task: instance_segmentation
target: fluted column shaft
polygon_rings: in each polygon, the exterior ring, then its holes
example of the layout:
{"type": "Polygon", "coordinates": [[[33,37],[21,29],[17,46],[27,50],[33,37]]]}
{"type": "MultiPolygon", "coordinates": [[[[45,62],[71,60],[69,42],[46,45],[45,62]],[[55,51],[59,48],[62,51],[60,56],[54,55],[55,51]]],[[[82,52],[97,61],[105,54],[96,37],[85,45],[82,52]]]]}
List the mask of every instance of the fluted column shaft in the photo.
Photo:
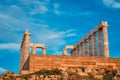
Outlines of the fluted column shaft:
{"type": "Polygon", "coordinates": [[[88,56],[91,56],[91,48],[90,37],[88,37],[88,56]]]}
{"type": "Polygon", "coordinates": [[[78,45],[78,56],[80,56],[80,45],[78,45]]]}
{"type": "Polygon", "coordinates": [[[42,48],[43,53],[41,54],[46,55],[46,48],[42,48]]]}
{"type": "Polygon", "coordinates": [[[85,57],[86,55],[86,40],[83,44],[84,48],[84,53],[83,51],[85,57]]]}
{"type": "Polygon", "coordinates": [[[84,51],[84,47],[82,42],[81,44],[81,56],[83,56],[84,51]]]}
{"type": "Polygon", "coordinates": [[[92,55],[95,56],[96,56],[96,36],[95,32],[92,36],[92,48],[93,46],[92,55]]]}
{"type": "Polygon", "coordinates": [[[101,30],[103,30],[104,40],[104,55],[105,57],[109,57],[109,51],[108,38],[107,25],[103,25],[103,29],[101,30]]]}
{"type": "Polygon", "coordinates": [[[32,46],[32,54],[36,54],[36,47],[34,46],[32,46]]]}
{"type": "Polygon", "coordinates": [[[98,30],[98,56],[102,56],[102,35],[101,34],[102,30],[98,30]]]}
{"type": "Polygon", "coordinates": [[[79,54],[78,49],[79,47],[77,45],[76,50],[76,56],[80,55],[79,54]]]}
{"type": "Polygon", "coordinates": [[[79,48],[79,56],[82,56],[82,45],[80,43],[79,48]]]}
{"type": "Polygon", "coordinates": [[[77,46],[75,49],[75,56],[77,56],[77,46]]]}

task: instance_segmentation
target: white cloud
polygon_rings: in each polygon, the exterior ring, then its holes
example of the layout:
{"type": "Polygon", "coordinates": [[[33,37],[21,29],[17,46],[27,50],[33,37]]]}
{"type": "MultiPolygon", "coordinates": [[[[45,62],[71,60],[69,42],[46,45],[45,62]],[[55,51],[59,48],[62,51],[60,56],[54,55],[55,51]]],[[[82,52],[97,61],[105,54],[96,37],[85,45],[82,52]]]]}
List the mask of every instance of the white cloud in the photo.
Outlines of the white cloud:
{"type": "Polygon", "coordinates": [[[106,5],[108,7],[116,8],[120,8],[120,2],[118,2],[114,0],[103,0],[104,5],[106,5]]]}
{"type": "Polygon", "coordinates": [[[53,4],[54,8],[54,12],[56,15],[60,15],[64,13],[63,12],[59,10],[60,6],[60,4],[56,3],[53,4]]]}
{"type": "Polygon", "coordinates": [[[1,67],[0,68],[0,73],[4,73],[6,70],[7,72],[7,70],[1,67]]]}
{"type": "Polygon", "coordinates": [[[39,12],[42,14],[46,13],[48,10],[46,6],[43,5],[39,7],[39,12]]]}
{"type": "Polygon", "coordinates": [[[40,34],[39,31],[38,31],[32,35],[31,36],[33,42],[37,41],[38,42],[46,44],[47,48],[47,50],[51,50],[54,51],[55,54],[57,50],[58,51],[62,50],[63,49],[61,48],[67,44],[67,40],[66,42],[65,38],[71,37],[76,35],[75,30],[70,29],[65,31],[61,31],[54,29],[52,29],[48,27],[46,29],[45,27],[42,31],[41,29],[40,34]],[[32,38],[32,36],[33,36],[35,37],[33,38],[32,38]]]}
{"type": "MultiPolygon", "coordinates": [[[[4,34],[5,35],[0,35],[0,37],[1,41],[5,42],[9,42],[7,43],[1,43],[0,45],[0,49],[9,49],[16,50],[20,49],[19,45],[21,45],[16,43],[21,43],[23,35],[24,30],[27,29],[30,31],[31,35],[31,42],[40,43],[44,43],[47,47],[47,49],[56,53],[56,51],[61,51],[63,46],[67,44],[67,40],[66,42],[65,38],[71,37],[76,35],[76,33],[74,29],[70,29],[65,31],[61,30],[60,32],[59,28],[51,28],[51,26],[50,25],[45,23],[46,22],[40,22],[45,20],[39,19],[40,20],[42,21],[36,23],[35,19],[25,16],[26,12],[23,11],[21,6],[13,5],[11,5],[8,9],[7,8],[5,13],[1,13],[0,11],[0,20],[3,20],[0,23],[1,27],[0,25],[0,34],[4,34]],[[17,17],[17,13],[16,15],[14,12],[18,12],[20,13],[19,16],[22,18],[17,17]],[[15,14],[16,16],[14,16],[15,14]]],[[[24,0],[23,3],[25,5],[30,5],[27,3],[34,4],[34,5],[37,4],[35,7],[39,11],[40,11],[41,8],[42,10],[43,8],[42,12],[39,12],[40,13],[42,14],[42,13],[43,12],[43,14],[46,13],[47,12],[47,8],[46,6],[47,2],[41,2],[37,1],[37,0],[32,2],[31,0],[27,2],[28,1],[24,0]],[[42,7],[39,9],[39,8],[40,6],[44,6],[42,7]]],[[[59,8],[60,6],[59,4],[55,4],[54,6],[55,8],[59,8]]],[[[38,22],[38,18],[37,20],[38,22]]],[[[34,13],[34,10],[33,11],[34,13]]]]}
{"type": "Polygon", "coordinates": [[[76,33],[71,33],[66,36],[68,37],[76,36],[76,33]]]}
{"type": "MultiPolygon", "coordinates": [[[[2,22],[0,22],[1,25],[5,27],[1,27],[1,31],[0,33],[5,35],[0,35],[0,38],[3,40],[8,40],[6,41],[10,43],[6,43],[0,44],[0,49],[11,49],[16,50],[17,48],[17,51],[20,47],[18,46],[20,45],[12,42],[14,41],[18,43],[17,41],[19,41],[19,43],[20,43],[22,39],[23,33],[21,33],[22,35],[22,37],[19,33],[19,35],[15,32],[18,31],[22,31],[22,32],[27,28],[31,31],[29,32],[32,33],[31,38],[31,42],[43,43],[47,45],[48,50],[59,51],[61,48],[63,46],[68,43],[67,42],[65,39],[65,38],[75,36],[76,34],[74,29],[70,29],[65,31],[61,31],[55,28],[51,28],[49,25],[40,23],[28,22],[25,21],[20,19],[20,20],[16,18],[14,18],[11,16],[6,15],[4,14],[0,14],[0,19],[2,19],[2,22]],[[28,26],[26,27],[23,26],[23,25],[28,26]],[[3,36],[8,36],[6,37],[3,36]]],[[[27,20],[27,18],[24,19],[27,20]]]]}
{"type": "Polygon", "coordinates": [[[20,4],[24,5],[24,6],[28,7],[29,11],[29,14],[33,15],[36,14],[44,14],[48,11],[48,7],[47,6],[49,2],[49,0],[42,0],[44,1],[36,0],[20,0],[20,4]],[[31,6],[33,7],[30,7],[31,6]]]}
{"type": "Polygon", "coordinates": [[[14,43],[3,43],[1,44],[0,45],[0,49],[6,49],[15,50],[19,50],[20,48],[20,44],[14,43]]]}

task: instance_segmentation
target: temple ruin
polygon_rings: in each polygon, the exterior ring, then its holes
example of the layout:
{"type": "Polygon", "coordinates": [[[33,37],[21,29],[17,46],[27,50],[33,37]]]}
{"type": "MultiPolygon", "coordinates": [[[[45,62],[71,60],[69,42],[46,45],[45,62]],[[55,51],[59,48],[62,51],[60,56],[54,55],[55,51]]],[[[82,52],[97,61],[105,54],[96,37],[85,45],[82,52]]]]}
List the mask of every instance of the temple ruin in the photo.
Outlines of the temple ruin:
{"type": "Polygon", "coordinates": [[[108,67],[110,66],[114,68],[120,68],[120,59],[118,58],[110,58],[109,54],[108,33],[107,28],[108,30],[108,26],[107,22],[103,22],[103,20],[99,25],[84,37],[75,45],[68,45],[64,48],[61,56],[59,55],[47,55],[46,52],[47,47],[43,44],[38,44],[30,43],[30,38],[31,34],[28,31],[28,30],[25,31],[22,42],[20,52],[21,50],[20,59],[20,72],[21,74],[30,73],[43,69],[53,69],[58,68],[75,67],[80,67],[82,66],[91,68],[104,67],[108,67]],[[42,54],[36,54],[36,48],[41,48],[42,50],[42,54]],[[68,54],[67,50],[70,49],[70,56],[67,56],[68,54]],[[32,48],[32,54],[30,54],[30,48],[32,48]]]}

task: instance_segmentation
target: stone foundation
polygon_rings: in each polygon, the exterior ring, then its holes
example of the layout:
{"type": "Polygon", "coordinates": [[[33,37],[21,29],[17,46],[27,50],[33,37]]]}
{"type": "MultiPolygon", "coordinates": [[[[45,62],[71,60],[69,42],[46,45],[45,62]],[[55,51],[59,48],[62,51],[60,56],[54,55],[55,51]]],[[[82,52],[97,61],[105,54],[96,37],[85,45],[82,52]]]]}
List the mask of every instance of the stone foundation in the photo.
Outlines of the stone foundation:
{"type": "Polygon", "coordinates": [[[113,58],[97,57],[88,57],[72,56],[63,56],[47,55],[42,55],[34,54],[30,54],[29,61],[29,70],[28,68],[29,73],[32,73],[38,71],[42,69],[48,69],[46,70],[52,69],[56,69],[56,68],[60,69],[64,69],[70,67],[77,67],[75,68],[79,67],[92,68],[90,69],[101,68],[111,68],[116,69],[120,68],[120,59],[118,58],[113,58]]]}

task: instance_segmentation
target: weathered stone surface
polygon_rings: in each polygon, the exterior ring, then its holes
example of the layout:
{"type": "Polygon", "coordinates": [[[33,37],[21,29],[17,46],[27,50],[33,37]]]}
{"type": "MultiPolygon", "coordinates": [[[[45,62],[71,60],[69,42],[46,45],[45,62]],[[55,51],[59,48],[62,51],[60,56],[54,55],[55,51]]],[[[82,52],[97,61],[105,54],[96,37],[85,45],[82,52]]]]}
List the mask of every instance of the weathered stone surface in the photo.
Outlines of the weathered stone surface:
{"type": "MultiPolygon", "coordinates": [[[[88,73],[95,72],[90,69],[95,68],[95,69],[99,68],[103,68],[120,69],[120,59],[114,58],[109,58],[109,52],[108,37],[107,26],[108,26],[107,22],[101,22],[100,25],[99,25],[87,35],[75,45],[73,46],[70,45],[65,47],[65,49],[63,49],[63,55],[66,55],[64,56],[46,55],[46,48],[44,44],[34,44],[30,43],[30,33],[26,30],[24,34],[23,40],[21,46],[20,70],[20,73],[24,74],[31,73],[38,71],[42,69],[48,69],[46,70],[53,69],[57,69],[55,68],[62,69],[64,71],[69,67],[75,67],[73,68],[83,67],[85,68],[85,72],[88,73]],[[36,48],[42,48],[43,51],[41,55],[36,54],[36,48]],[[71,49],[71,56],[67,56],[67,49],[71,49]],[[104,40],[104,51],[101,50],[103,49],[102,42],[102,36],[104,40]],[[29,54],[30,47],[32,47],[32,54],[29,54]],[[100,34],[103,33],[103,36],[100,34]],[[98,36],[98,40],[96,39],[98,36]],[[97,47],[97,45],[98,45],[98,48],[97,47]],[[102,53],[103,52],[105,53],[102,53]]],[[[103,72],[101,71],[100,71],[101,73],[103,72]]],[[[78,72],[80,72],[79,70],[78,72]]]]}

